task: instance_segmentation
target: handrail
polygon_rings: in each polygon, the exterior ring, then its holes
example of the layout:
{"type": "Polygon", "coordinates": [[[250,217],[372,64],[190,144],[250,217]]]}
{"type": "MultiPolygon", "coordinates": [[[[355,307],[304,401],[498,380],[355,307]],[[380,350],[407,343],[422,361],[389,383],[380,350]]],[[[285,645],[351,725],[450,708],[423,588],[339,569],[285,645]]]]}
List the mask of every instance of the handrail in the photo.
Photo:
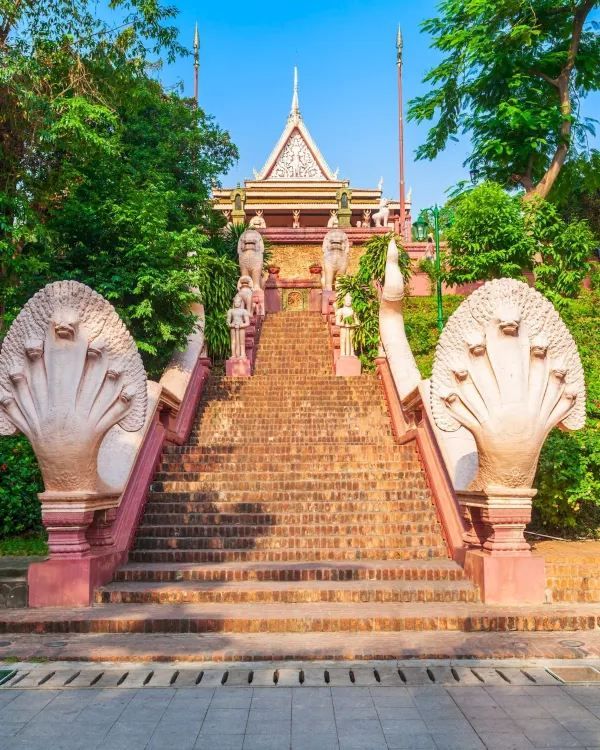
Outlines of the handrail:
{"type": "Polygon", "coordinates": [[[377,371],[384,393],[392,426],[394,437],[400,445],[415,440],[420,457],[436,508],[449,554],[459,565],[464,565],[466,546],[462,538],[465,528],[458,501],[435,436],[429,417],[418,388],[414,390],[403,400],[399,398],[387,359],[379,356],[376,360],[377,371]]]}

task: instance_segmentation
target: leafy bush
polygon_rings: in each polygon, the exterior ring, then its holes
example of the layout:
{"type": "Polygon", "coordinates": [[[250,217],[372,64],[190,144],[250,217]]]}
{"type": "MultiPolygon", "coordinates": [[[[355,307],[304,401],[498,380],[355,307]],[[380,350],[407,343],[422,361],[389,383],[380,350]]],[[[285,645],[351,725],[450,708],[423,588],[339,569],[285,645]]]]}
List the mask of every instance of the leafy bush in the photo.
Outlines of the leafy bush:
{"type": "Polygon", "coordinates": [[[40,503],[36,494],[44,489],[35,456],[28,441],[22,436],[0,438],[0,538],[8,537],[29,532],[38,532],[42,530],[40,503]]]}
{"type": "Polygon", "coordinates": [[[597,534],[600,523],[600,291],[596,289],[590,292],[582,292],[578,300],[566,300],[560,313],[579,347],[585,373],[587,393],[587,422],[584,429],[573,433],[565,433],[556,429],[551,432],[542,450],[535,483],[539,493],[534,500],[535,520],[539,526],[557,533],[569,532],[578,535],[597,534]]]}
{"type": "Polygon", "coordinates": [[[510,195],[498,184],[488,182],[460,195],[452,201],[455,211],[455,219],[447,234],[449,253],[446,259],[446,279],[451,285],[503,277],[522,278],[525,271],[534,271],[536,287],[556,305],[562,307],[564,298],[576,298],[589,268],[588,260],[595,249],[596,241],[588,223],[581,219],[566,222],[552,203],[539,199],[525,201],[518,195],[510,195]]]}
{"type": "MultiPolygon", "coordinates": [[[[407,297],[404,302],[404,319],[407,338],[423,379],[430,377],[435,349],[440,333],[437,324],[437,308],[435,295],[427,297],[407,297]]],[[[444,319],[447,319],[456,309],[464,297],[453,295],[444,295],[443,300],[444,319]]]]}
{"type": "Polygon", "coordinates": [[[450,251],[447,260],[447,280],[451,285],[503,277],[522,278],[523,271],[531,268],[532,244],[526,232],[521,197],[509,195],[499,184],[486,182],[454,199],[453,204],[455,211],[454,221],[447,233],[447,240],[450,251]]]}
{"type": "MultiPolygon", "coordinates": [[[[359,327],[355,329],[354,344],[357,353],[365,369],[372,370],[378,352],[379,338],[379,304],[378,285],[383,283],[388,246],[393,233],[373,237],[366,243],[356,274],[339,277],[336,283],[337,298],[340,302],[347,292],[351,294],[353,307],[359,321],[359,327]]],[[[403,240],[396,235],[396,242],[399,248],[399,264],[406,282],[410,279],[410,259],[407,253],[401,249],[403,240]]]]}

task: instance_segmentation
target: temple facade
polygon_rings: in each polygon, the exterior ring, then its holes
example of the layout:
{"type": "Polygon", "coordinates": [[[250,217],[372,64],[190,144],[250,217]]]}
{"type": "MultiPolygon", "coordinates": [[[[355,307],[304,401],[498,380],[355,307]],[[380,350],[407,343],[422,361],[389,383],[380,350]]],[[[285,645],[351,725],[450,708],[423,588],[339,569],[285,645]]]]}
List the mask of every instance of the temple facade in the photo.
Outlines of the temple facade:
{"type": "MultiPolygon", "coordinates": [[[[373,188],[361,188],[351,185],[349,180],[339,179],[336,171],[331,170],[303,120],[299,105],[297,70],[295,68],[292,104],[284,130],[260,172],[255,172],[254,177],[233,188],[215,189],[214,194],[215,208],[223,213],[227,220],[237,224],[246,223],[258,229],[272,244],[308,243],[321,242],[328,228],[338,226],[347,232],[353,244],[364,242],[370,235],[399,228],[399,201],[386,198],[383,193],[383,181],[373,188]]],[[[407,223],[410,227],[410,199],[407,204],[407,223]]]]}

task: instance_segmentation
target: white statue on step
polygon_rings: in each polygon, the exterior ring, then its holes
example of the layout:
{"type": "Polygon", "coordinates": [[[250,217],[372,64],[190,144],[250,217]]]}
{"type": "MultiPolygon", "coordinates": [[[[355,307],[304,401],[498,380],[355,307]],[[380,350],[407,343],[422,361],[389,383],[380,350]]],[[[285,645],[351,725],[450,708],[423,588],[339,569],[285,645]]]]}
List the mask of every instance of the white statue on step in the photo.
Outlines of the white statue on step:
{"type": "Polygon", "coordinates": [[[332,291],[334,287],[334,283],[337,275],[344,275],[347,270],[349,260],[350,244],[348,237],[341,229],[333,229],[327,233],[323,241],[322,249],[323,251],[323,276],[322,281],[324,290],[328,291],[332,291]]]}
{"type": "Polygon", "coordinates": [[[232,303],[232,307],[227,314],[227,324],[230,329],[231,341],[231,357],[237,359],[246,359],[246,351],[245,346],[246,330],[250,324],[250,315],[246,309],[242,297],[237,293],[232,303]]]}
{"type": "Polygon", "coordinates": [[[390,212],[389,205],[390,201],[382,196],[380,200],[379,206],[379,210],[372,214],[372,219],[376,227],[387,227],[388,225],[390,212]]]}
{"type": "Polygon", "coordinates": [[[264,253],[264,242],[260,233],[254,229],[248,229],[242,233],[238,241],[238,254],[241,276],[251,276],[254,289],[260,289],[261,283],[264,253]]]}
{"type": "Polygon", "coordinates": [[[343,305],[337,308],[335,316],[335,321],[340,330],[340,356],[345,357],[351,357],[355,356],[355,352],[353,344],[354,330],[360,325],[352,306],[352,298],[350,293],[346,293],[343,300],[343,305]]]}
{"type": "Polygon", "coordinates": [[[246,275],[239,278],[237,285],[238,295],[242,298],[245,308],[251,316],[252,315],[253,309],[253,299],[254,285],[251,277],[246,275]]]}
{"type": "Polygon", "coordinates": [[[335,228],[339,227],[339,220],[337,214],[337,209],[333,209],[335,210],[330,210],[330,217],[327,224],[327,228],[335,228]]]}

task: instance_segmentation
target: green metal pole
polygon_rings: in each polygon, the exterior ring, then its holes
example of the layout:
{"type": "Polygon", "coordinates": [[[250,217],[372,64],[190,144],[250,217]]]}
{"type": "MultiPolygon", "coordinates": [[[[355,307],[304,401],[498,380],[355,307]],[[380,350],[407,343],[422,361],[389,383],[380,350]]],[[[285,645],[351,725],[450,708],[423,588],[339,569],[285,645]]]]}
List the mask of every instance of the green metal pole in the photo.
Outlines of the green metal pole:
{"type": "Polygon", "coordinates": [[[434,223],[435,251],[436,283],[437,313],[437,321],[438,329],[442,332],[444,323],[443,316],[442,293],[441,267],[440,246],[439,207],[436,204],[433,209],[434,223]]]}

